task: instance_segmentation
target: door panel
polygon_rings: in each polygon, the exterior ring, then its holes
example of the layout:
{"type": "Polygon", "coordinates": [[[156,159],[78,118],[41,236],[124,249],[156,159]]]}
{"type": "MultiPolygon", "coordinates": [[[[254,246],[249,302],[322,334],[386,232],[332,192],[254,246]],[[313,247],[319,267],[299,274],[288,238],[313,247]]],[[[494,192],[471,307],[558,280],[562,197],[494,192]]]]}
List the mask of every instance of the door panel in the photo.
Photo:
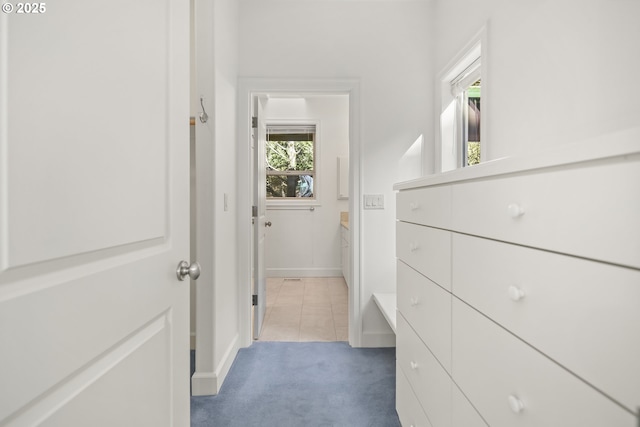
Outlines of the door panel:
{"type": "Polygon", "coordinates": [[[148,0],[133,8],[130,3],[101,1],[74,6],[70,2],[52,7],[40,16],[5,15],[7,38],[4,60],[8,65],[7,97],[9,107],[6,132],[8,144],[7,182],[20,183],[20,188],[6,193],[6,267],[13,267],[163,236],[166,229],[165,209],[168,183],[164,178],[167,167],[167,127],[160,124],[167,119],[168,85],[168,0],[159,5],[148,0]],[[114,221],[97,227],[93,219],[106,214],[114,221]],[[41,191],[44,197],[33,197],[33,191],[41,191]],[[144,157],[144,173],[137,172],[144,157]],[[103,182],[103,176],[109,176],[108,183],[103,182]],[[127,31],[137,26],[135,34],[127,31]],[[143,23],[145,32],[138,31],[143,23]]]}
{"type": "Polygon", "coordinates": [[[72,399],[66,406],[51,417],[43,426],[67,426],[76,425],[108,427],[117,426],[158,425],[166,425],[170,417],[170,409],[168,405],[154,407],[152,411],[144,405],[132,404],[130,395],[143,396],[150,393],[149,401],[161,401],[169,393],[170,387],[168,372],[163,369],[167,362],[166,357],[148,364],[148,360],[158,354],[167,356],[166,352],[161,351],[167,346],[168,334],[160,332],[147,341],[128,357],[121,359],[116,366],[106,369],[104,374],[88,386],[87,393],[80,394],[72,399]],[[112,395],[109,400],[110,411],[105,412],[100,410],[104,404],[94,398],[96,396],[109,395],[109,390],[124,383],[128,385],[129,395],[112,395]],[[129,374],[132,370],[140,371],[138,375],[138,381],[130,381],[129,374]]]}
{"type": "Polygon", "coordinates": [[[189,163],[188,94],[189,3],[184,0],[103,1],[86,2],[58,1],[40,15],[1,14],[0,19],[0,92],[6,97],[0,105],[0,343],[0,425],[189,425],[188,282],[178,282],[175,270],[180,259],[189,259],[188,232],[189,163]]]}
{"type": "Polygon", "coordinates": [[[93,426],[138,425],[168,425],[170,405],[162,405],[150,410],[141,400],[159,402],[170,393],[170,371],[166,369],[170,336],[167,316],[162,316],[137,331],[132,336],[105,353],[97,360],[73,375],[62,385],[49,395],[39,400],[13,421],[18,425],[34,425],[42,419],[44,414],[53,413],[46,417],[42,425],[63,426],[89,425],[93,426]],[[111,390],[121,388],[125,384],[128,393],[112,394],[111,390]],[[130,376],[132,371],[136,372],[135,378],[130,376]],[[103,407],[108,401],[108,411],[103,407]],[[131,401],[132,395],[137,397],[131,401]]]}

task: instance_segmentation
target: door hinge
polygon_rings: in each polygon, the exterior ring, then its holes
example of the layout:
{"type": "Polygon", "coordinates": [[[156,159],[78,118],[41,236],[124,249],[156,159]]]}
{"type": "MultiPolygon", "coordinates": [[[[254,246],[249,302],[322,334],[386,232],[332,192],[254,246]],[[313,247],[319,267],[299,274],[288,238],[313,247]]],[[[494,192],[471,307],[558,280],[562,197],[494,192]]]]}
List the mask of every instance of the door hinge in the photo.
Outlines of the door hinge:
{"type": "Polygon", "coordinates": [[[258,215],[258,206],[254,205],[252,207],[252,217],[257,217],[258,215]]]}
{"type": "Polygon", "coordinates": [[[251,124],[254,129],[258,127],[258,118],[256,117],[252,117],[251,120],[251,124]]]}
{"type": "Polygon", "coordinates": [[[253,306],[257,306],[258,304],[258,295],[252,295],[252,304],[253,306]]]}

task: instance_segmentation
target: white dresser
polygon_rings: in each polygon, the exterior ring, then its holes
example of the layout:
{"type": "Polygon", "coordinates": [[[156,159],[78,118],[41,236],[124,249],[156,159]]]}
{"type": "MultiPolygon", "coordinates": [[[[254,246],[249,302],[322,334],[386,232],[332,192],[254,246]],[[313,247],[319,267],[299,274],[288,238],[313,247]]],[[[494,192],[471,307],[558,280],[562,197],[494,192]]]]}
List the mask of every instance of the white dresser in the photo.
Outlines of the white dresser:
{"type": "Polygon", "coordinates": [[[397,409],[403,426],[460,427],[490,426],[495,427],[638,427],[640,406],[640,140],[621,137],[613,141],[564,147],[533,157],[504,159],[396,185],[397,203],[397,409]]]}

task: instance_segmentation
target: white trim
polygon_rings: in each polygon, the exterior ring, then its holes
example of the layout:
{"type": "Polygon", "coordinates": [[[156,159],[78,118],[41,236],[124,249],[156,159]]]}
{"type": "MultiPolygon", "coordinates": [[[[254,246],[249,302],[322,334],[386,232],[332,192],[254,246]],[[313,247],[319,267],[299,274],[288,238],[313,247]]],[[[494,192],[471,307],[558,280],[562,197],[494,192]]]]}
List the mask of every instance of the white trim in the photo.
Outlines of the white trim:
{"type": "Polygon", "coordinates": [[[269,204],[265,207],[267,211],[290,210],[313,210],[317,206],[321,205],[319,201],[314,199],[305,203],[300,203],[292,204],[291,201],[284,200],[278,203],[269,204]]]}
{"type": "Polygon", "coordinates": [[[368,331],[363,334],[362,341],[362,347],[374,348],[387,347],[396,347],[396,334],[392,331],[389,325],[389,332],[378,332],[368,331]]]}
{"type": "Polygon", "coordinates": [[[217,376],[212,372],[199,372],[195,371],[191,378],[192,396],[200,396],[215,395],[217,394],[218,386],[217,376]]]}
{"type": "MultiPolygon", "coordinates": [[[[224,353],[222,357],[215,370],[219,385],[222,386],[239,350],[239,336],[240,335],[236,334],[227,349],[224,353]]],[[[219,387],[216,391],[216,395],[219,391],[219,387]]]]}
{"type": "MultiPolygon", "coordinates": [[[[457,76],[450,81],[452,95],[456,97],[462,92],[466,90],[467,88],[481,77],[481,56],[477,56],[475,60],[457,76]]],[[[481,52],[478,52],[478,55],[481,55],[481,52]]]]}
{"type": "MultiPolygon", "coordinates": [[[[443,172],[442,127],[442,116],[448,109],[451,103],[456,101],[452,94],[451,87],[453,81],[479,58],[481,58],[482,100],[481,153],[481,163],[490,158],[487,151],[488,141],[488,115],[487,100],[490,96],[489,87],[488,56],[487,50],[488,40],[488,23],[480,29],[460,51],[456,54],[438,74],[435,82],[436,88],[436,112],[435,141],[434,151],[435,167],[435,172],[443,172]]],[[[455,152],[456,164],[459,169],[462,164],[461,151],[458,146],[455,152]]]]}
{"type": "Polygon", "coordinates": [[[439,74],[439,80],[449,82],[447,83],[455,82],[457,78],[464,77],[461,75],[477,61],[477,59],[482,57],[482,38],[484,30],[484,26],[480,32],[476,33],[469,43],[459,52],[439,74]]]}
{"type": "Polygon", "coordinates": [[[251,131],[250,124],[252,95],[269,93],[292,94],[306,93],[319,94],[349,94],[349,131],[350,193],[353,197],[349,199],[351,255],[352,265],[349,292],[349,343],[355,347],[360,347],[362,342],[362,334],[360,278],[361,264],[360,250],[361,244],[361,208],[359,202],[361,194],[362,168],[360,129],[361,124],[360,91],[360,82],[356,79],[285,79],[240,77],[238,81],[238,142],[237,146],[238,218],[238,266],[239,288],[240,346],[248,346],[252,343],[251,324],[251,267],[250,263],[251,233],[251,177],[247,172],[250,167],[250,143],[251,131]]]}
{"type": "Polygon", "coordinates": [[[196,369],[191,379],[192,389],[192,395],[194,396],[217,395],[229,371],[239,349],[239,336],[237,333],[222,357],[221,361],[218,364],[213,372],[201,372],[196,369]]]}
{"type": "Polygon", "coordinates": [[[374,301],[377,305],[382,313],[389,324],[394,333],[396,333],[397,321],[397,309],[396,311],[397,303],[397,293],[388,293],[374,292],[372,296],[374,301]]]}

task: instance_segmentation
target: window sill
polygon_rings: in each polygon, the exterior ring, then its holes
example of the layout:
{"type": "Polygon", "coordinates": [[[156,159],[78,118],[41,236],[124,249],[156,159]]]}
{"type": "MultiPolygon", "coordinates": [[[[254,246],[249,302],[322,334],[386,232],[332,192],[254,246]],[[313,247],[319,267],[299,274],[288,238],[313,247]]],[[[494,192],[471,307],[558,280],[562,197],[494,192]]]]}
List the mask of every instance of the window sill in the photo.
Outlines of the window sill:
{"type": "Polygon", "coordinates": [[[266,210],[314,210],[316,207],[321,206],[320,202],[314,199],[306,201],[298,200],[289,200],[267,201],[266,204],[266,210]]]}

